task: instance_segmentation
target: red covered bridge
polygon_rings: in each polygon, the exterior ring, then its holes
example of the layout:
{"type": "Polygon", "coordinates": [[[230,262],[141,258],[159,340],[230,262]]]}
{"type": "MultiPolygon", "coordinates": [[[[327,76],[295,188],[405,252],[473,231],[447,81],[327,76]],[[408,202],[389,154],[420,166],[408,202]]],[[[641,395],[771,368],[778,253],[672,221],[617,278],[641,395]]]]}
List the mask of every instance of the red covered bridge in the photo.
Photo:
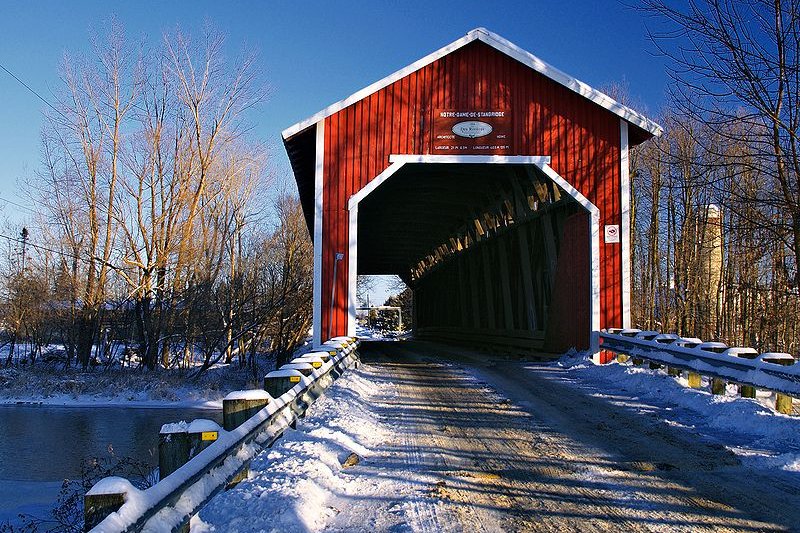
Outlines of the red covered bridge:
{"type": "Polygon", "coordinates": [[[497,35],[481,28],[283,131],[283,137],[295,175],[304,212],[314,243],[314,342],[355,333],[356,281],[359,274],[397,274],[414,290],[414,335],[447,340],[478,340],[516,348],[561,352],[571,347],[597,349],[597,330],[630,325],[629,148],[661,133],[660,126],[497,35]]]}

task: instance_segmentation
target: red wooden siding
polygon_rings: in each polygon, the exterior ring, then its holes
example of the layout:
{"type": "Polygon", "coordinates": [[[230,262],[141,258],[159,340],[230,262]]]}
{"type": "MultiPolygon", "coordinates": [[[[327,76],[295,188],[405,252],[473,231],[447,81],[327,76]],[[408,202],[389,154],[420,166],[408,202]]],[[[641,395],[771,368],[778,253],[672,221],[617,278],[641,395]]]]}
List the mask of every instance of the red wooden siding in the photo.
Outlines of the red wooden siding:
{"type": "Polygon", "coordinates": [[[554,353],[562,353],[573,347],[579,350],[590,349],[590,336],[585,324],[589,324],[590,312],[589,303],[590,283],[590,261],[589,249],[590,221],[589,214],[584,212],[572,215],[565,221],[558,259],[554,286],[550,306],[544,349],[554,353]]]}
{"type": "MultiPolygon", "coordinates": [[[[434,109],[508,109],[514,114],[514,155],[550,156],[552,168],[563,177],[600,209],[601,240],[603,224],[620,224],[620,118],[614,114],[479,41],[474,41],[325,119],[325,145],[323,187],[322,337],[327,339],[335,253],[342,252],[346,258],[338,264],[336,279],[336,303],[331,336],[345,334],[347,326],[348,199],[388,166],[390,154],[430,154],[434,109]]],[[[620,326],[622,322],[621,269],[621,244],[606,244],[600,241],[601,327],[620,326]]]]}

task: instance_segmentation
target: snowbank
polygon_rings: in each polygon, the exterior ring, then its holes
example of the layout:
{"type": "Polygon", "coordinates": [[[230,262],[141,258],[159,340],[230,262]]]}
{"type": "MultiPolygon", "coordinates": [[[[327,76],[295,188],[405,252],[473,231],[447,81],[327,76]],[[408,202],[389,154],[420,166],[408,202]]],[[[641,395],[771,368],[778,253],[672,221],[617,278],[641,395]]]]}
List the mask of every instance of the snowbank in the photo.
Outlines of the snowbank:
{"type": "Polygon", "coordinates": [[[191,524],[192,532],[320,531],[338,512],[333,503],[334,495],[354,494],[372,487],[372,482],[342,468],[342,462],[352,453],[358,454],[363,461],[369,461],[374,449],[386,442],[389,429],[375,415],[369,399],[377,392],[390,385],[371,379],[369,372],[363,368],[358,370],[352,369],[336,381],[321,399],[312,406],[297,430],[288,430],[272,448],[252,459],[250,477],[235,488],[219,495],[205,506],[191,524]]]}
{"type": "Polygon", "coordinates": [[[705,377],[703,390],[688,388],[686,379],[669,377],[664,370],[652,370],[644,366],[633,366],[615,362],[605,365],[593,365],[588,355],[571,352],[554,364],[568,369],[576,378],[575,385],[613,402],[627,397],[626,406],[648,411],[656,408],[666,423],[689,427],[706,437],[725,445],[755,466],[769,468],[780,468],[791,471],[800,471],[800,417],[779,414],[774,409],[774,394],[760,389],[756,400],[739,397],[735,385],[727,385],[726,395],[711,395],[705,377]]]}

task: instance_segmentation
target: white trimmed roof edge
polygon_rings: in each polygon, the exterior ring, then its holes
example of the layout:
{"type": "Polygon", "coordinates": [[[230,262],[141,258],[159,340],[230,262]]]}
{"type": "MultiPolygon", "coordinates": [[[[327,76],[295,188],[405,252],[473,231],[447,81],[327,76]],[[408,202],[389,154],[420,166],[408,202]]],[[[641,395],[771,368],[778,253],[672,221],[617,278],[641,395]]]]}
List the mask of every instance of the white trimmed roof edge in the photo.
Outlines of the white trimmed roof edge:
{"type": "Polygon", "coordinates": [[[346,98],[329,106],[308,118],[283,130],[281,137],[285,140],[354,103],[359,101],[475,40],[479,40],[516,60],[617,115],[623,119],[657,136],[662,135],[663,127],[632,109],[621,104],[607,95],[572,77],[502,37],[484,28],[476,28],[457,40],[366,87],[346,98]]]}

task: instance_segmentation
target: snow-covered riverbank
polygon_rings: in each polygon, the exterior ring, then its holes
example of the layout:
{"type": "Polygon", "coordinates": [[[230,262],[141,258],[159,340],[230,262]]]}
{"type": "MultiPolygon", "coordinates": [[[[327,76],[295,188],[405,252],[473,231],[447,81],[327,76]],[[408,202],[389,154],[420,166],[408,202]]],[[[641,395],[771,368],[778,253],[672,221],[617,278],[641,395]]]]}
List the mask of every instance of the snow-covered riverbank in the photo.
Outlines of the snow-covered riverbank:
{"type": "Polygon", "coordinates": [[[70,369],[66,370],[43,367],[31,369],[8,368],[0,370],[0,404],[31,404],[57,406],[78,406],[181,407],[221,408],[221,400],[229,391],[257,386],[249,371],[231,366],[220,366],[195,377],[195,371],[165,370],[149,372],[133,369],[97,369],[86,372],[70,369]]]}

